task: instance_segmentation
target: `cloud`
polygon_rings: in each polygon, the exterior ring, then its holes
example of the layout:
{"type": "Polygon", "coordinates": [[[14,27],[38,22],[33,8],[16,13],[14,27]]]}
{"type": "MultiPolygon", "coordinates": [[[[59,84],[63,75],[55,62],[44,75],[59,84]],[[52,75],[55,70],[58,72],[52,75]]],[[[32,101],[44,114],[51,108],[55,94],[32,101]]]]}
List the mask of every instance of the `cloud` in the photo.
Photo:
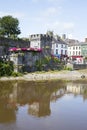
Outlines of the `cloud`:
{"type": "Polygon", "coordinates": [[[36,16],[34,15],[35,16],[30,18],[37,22],[41,22],[45,23],[43,22],[48,23],[49,21],[53,21],[56,20],[61,13],[62,12],[62,8],[60,7],[54,8],[56,7],[50,7],[44,10],[45,11],[40,11],[40,13],[38,14],[36,14],[36,16]],[[37,15],[38,15],[39,16],[37,16],[37,15]]]}
{"type": "Polygon", "coordinates": [[[57,21],[52,23],[47,23],[47,27],[50,28],[55,29],[59,29],[60,28],[62,30],[66,30],[64,29],[68,30],[73,29],[75,25],[73,24],[75,23],[68,22],[66,23],[64,22],[57,21]]]}
{"type": "Polygon", "coordinates": [[[73,36],[72,34],[68,34],[68,36],[67,36],[70,40],[71,38],[72,40],[73,36]]]}
{"type": "Polygon", "coordinates": [[[13,13],[15,12],[0,12],[0,17],[1,17],[5,16],[10,15],[17,18],[24,18],[25,17],[24,13],[17,12],[13,13]]]}
{"type": "MultiPolygon", "coordinates": [[[[54,33],[60,34],[60,35],[64,33],[67,34],[65,33],[69,34],[72,34],[74,30],[75,25],[74,25],[73,21],[71,25],[71,22],[67,22],[65,25],[65,22],[57,21],[56,22],[46,23],[45,22],[44,28],[46,32],[46,30],[50,30],[54,31],[54,33]],[[66,25],[67,25],[67,26],[66,27],[66,25]]],[[[70,38],[72,38],[72,35],[69,35],[70,38]]]]}
{"type": "Polygon", "coordinates": [[[63,23],[63,27],[66,29],[70,29],[74,28],[74,23],[70,22],[66,22],[68,23],[63,23]]]}
{"type": "Polygon", "coordinates": [[[49,8],[48,8],[42,13],[44,17],[49,17],[56,14],[57,12],[56,8],[55,7],[51,7],[49,8]]]}

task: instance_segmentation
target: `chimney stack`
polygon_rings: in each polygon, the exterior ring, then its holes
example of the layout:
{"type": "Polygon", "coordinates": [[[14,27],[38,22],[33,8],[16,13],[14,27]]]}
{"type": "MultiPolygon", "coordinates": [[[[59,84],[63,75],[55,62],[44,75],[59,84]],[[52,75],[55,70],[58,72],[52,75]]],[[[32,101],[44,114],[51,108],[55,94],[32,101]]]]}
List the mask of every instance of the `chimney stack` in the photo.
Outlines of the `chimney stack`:
{"type": "Polygon", "coordinates": [[[65,40],[66,38],[66,34],[62,34],[62,39],[65,40]]]}
{"type": "Polygon", "coordinates": [[[85,38],[85,42],[87,42],[87,38],[85,38]]]}

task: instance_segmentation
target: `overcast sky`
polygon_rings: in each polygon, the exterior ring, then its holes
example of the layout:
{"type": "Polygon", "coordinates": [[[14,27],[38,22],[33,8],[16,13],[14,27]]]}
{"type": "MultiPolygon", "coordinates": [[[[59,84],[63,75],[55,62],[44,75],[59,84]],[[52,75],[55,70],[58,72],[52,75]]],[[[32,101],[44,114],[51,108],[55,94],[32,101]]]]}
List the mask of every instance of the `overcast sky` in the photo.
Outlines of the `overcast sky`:
{"type": "Polygon", "coordinates": [[[87,35],[87,0],[0,0],[0,17],[6,16],[7,15],[11,15],[14,17],[18,18],[19,22],[20,22],[19,26],[21,30],[21,37],[27,37],[31,34],[46,33],[48,29],[54,31],[54,33],[60,35],[60,36],[65,33],[68,36],[66,37],[74,38],[80,40],[84,40],[87,35]]]}

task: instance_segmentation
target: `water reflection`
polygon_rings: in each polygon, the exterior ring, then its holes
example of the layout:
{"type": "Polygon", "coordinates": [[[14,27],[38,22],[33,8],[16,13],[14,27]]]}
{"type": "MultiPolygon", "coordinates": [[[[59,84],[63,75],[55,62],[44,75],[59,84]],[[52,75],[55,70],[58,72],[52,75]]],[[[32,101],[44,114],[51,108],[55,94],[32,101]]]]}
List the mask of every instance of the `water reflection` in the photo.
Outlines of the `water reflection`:
{"type": "Polygon", "coordinates": [[[32,115],[38,117],[44,117],[49,116],[51,115],[51,111],[50,104],[51,102],[55,102],[66,94],[68,94],[72,93],[74,96],[81,95],[85,101],[87,98],[87,85],[85,84],[81,84],[69,83],[67,84],[55,81],[56,82],[37,82],[39,83],[31,82],[18,82],[14,83],[4,82],[5,83],[1,82],[0,85],[0,123],[13,122],[15,122],[17,119],[17,110],[18,112],[21,106],[25,106],[27,103],[27,111],[29,115],[32,115]]]}
{"type": "Polygon", "coordinates": [[[68,83],[66,87],[66,92],[69,93],[73,93],[75,97],[76,96],[80,95],[84,98],[82,99],[85,100],[87,99],[87,84],[78,84],[80,83],[77,84],[73,83],[75,84],[69,83],[68,83]]]}

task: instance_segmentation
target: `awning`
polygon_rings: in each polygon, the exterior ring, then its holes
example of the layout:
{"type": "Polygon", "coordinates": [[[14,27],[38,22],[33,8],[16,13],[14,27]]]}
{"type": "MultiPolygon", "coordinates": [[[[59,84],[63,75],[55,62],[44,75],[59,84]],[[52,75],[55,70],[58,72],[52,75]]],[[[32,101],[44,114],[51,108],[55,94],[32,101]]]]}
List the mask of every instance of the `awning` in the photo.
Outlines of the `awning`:
{"type": "Polygon", "coordinates": [[[73,58],[82,58],[84,56],[70,56],[73,58]]]}

